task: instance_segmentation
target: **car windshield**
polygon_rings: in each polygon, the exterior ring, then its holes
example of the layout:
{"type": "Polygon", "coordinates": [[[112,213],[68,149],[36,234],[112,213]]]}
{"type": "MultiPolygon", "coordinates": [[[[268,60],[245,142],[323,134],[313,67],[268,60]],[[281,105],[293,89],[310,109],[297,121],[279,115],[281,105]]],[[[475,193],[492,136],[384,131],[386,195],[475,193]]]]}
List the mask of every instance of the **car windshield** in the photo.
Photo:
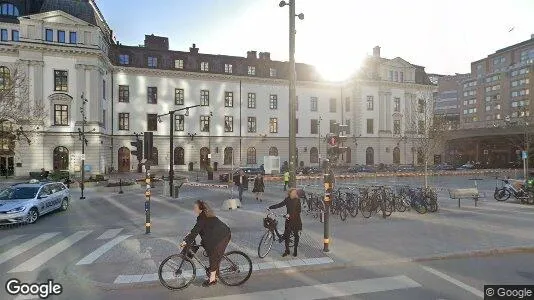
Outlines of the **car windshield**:
{"type": "Polygon", "coordinates": [[[36,195],[39,189],[38,187],[9,187],[11,188],[7,188],[0,192],[0,200],[10,200],[27,199],[34,198],[36,195]]]}

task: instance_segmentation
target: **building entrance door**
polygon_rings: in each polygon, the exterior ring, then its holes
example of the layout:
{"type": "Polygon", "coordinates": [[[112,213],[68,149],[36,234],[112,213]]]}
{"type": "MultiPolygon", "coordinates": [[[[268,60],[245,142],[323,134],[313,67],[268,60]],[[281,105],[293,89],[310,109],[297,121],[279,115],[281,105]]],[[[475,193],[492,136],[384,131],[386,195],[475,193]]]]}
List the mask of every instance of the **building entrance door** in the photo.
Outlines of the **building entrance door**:
{"type": "Polygon", "coordinates": [[[3,176],[10,176],[14,175],[14,157],[12,156],[1,156],[0,159],[0,175],[3,176]]]}

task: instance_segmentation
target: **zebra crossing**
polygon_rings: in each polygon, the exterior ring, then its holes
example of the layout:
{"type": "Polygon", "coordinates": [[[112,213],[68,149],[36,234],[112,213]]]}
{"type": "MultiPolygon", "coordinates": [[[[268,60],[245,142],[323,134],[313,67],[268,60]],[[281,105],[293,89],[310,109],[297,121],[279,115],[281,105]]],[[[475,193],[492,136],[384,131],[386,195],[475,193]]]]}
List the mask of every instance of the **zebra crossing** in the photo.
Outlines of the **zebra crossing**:
{"type": "MultiPolygon", "coordinates": [[[[80,252],[84,256],[77,261],[70,261],[67,263],[73,263],[77,265],[89,265],[94,263],[102,256],[113,248],[132,236],[131,234],[119,234],[124,231],[122,227],[103,230],[83,230],[71,232],[52,232],[29,234],[14,234],[0,237],[0,268],[5,274],[18,273],[33,272],[43,267],[52,260],[57,257],[63,258],[65,253],[71,251],[79,256],[80,252]],[[14,266],[9,265],[24,258],[25,260],[14,266]]],[[[7,232],[0,232],[2,235],[7,232]]]]}

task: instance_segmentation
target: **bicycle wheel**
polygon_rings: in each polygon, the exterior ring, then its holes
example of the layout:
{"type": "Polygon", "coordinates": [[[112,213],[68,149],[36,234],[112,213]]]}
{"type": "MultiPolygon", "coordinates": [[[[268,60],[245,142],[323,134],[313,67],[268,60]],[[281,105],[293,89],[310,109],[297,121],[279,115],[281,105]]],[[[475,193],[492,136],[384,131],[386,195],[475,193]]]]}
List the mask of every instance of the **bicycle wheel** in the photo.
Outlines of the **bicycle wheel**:
{"type": "Polygon", "coordinates": [[[400,212],[405,212],[407,208],[404,204],[404,196],[399,196],[395,199],[396,205],[396,210],[400,212]]]}
{"type": "Polygon", "coordinates": [[[273,234],[270,230],[266,230],[266,231],[262,237],[258,246],[258,255],[261,259],[262,258],[266,257],[270,251],[272,247],[274,239],[274,235],[273,234]]]}
{"type": "Polygon", "coordinates": [[[181,254],[173,254],[162,261],[159,267],[158,274],[159,279],[161,284],[167,288],[171,290],[180,290],[185,288],[195,279],[196,275],[196,268],[194,263],[190,259],[186,257],[181,254]]]}
{"type": "Polygon", "coordinates": [[[391,216],[392,213],[394,209],[394,200],[391,198],[388,197],[383,200],[385,204],[384,205],[385,210],[385,214],[387,217],[391,216]]]}
{"type": "Polygon", "coordinates": [[[426,213],[428,209],[423,200],[419,199],[415,200],[414,199],[412,206],[413,204],[414,209],[420,214],[424,214],[426,213]]]}
{"type": "Polygon", "coordinates": [[[370,218],[372,213],[372,201],[369,199],[371,198],[367,198],[360,201],[360,211],[362,212],[362,216],[365,218],[370,218]]]}
{"type": "Polygon", "coordinates": [[[344,207],[341,207],[340,211],[339,212],[340,218],[343,222],[344,221],[346,220],[348,215],[348,211],[346,207],[342,206],[344,207]]]}
{"type": "Polygon", "coordinates": [[[438,204],[437,199],[431,196],[427,201],[428,203],[428,211],[432,213],[437,212],[438,210],[438,204]]]}
{"type": "Polygon", "coordinates": [[[219,269],[219,278],[223,284],[230,286],[237,286],[242,284],[247,281],[250,277],[252,272],[252,262],[250,258],[244,253],[240,251],[230,251],[224,255],[221,261],[219,269]]]}
{"type": "Polygon", "coordinates": [[[351,216],[353,218],[357,216],[358,212],[358,202],[357,198],[350,200],[348,207],[348,211],[351,216]]]}

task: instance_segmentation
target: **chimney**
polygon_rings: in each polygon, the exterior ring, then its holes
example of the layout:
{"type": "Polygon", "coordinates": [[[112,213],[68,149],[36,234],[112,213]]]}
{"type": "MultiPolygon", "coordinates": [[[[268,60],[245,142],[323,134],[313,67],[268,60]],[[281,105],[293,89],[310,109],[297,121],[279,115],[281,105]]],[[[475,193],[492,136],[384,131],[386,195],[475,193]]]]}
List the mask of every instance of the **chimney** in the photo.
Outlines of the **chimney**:
{"type": "Polygon", "coordinates": [[[248,51],[247,54],[247,59],[257,59],[257,52],[255,51],[248,51]]]}
{"type": "Polygon", "coordinates": [[[156,36],[153,34],[149,35],[145,35],[144,47],[149,48],[147,49],[164,50],[168,50],[169,48],[169,42],[167,37],[156,36]]]}
{"type": "Polygon", "coordinates": [[[198,54],[199,50],[199,48],[197,48],[195,42],[194,44],[193,42],[192,47],[189,48],[190,52],[190,53],[194,54],[198,54]]]}
{"type": "Polygon", "coordinates": [[[263,59],[269,61],[270,61],[270,52],[264,52],[263,55],[263,59]]]}
{"type": "Polygon", "coordinates": [[[380,58],[380,48],[379,46],[375,46],[373,49],[373,56],[379,58],[380,58]]]}
{"type": "Polygon", "coordinates": [[[531,34],[531,39],[534,39],[534,34],[531,34]]]}

